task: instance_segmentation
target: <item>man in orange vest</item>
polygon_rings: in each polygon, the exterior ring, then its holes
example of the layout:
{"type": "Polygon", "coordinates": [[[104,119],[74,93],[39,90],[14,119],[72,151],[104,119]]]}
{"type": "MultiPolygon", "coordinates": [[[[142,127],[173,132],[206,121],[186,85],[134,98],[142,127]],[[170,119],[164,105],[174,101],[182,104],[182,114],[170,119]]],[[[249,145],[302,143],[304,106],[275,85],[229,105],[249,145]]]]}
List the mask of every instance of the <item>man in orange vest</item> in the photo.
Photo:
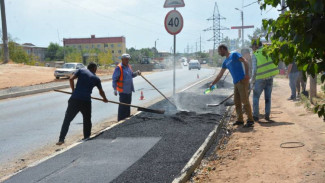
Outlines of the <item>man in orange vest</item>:
{"type": "MultiPolygon", "coordinates": [[[[119,101],[123,103],[131,104],[132,96],[132,92],[134,92],[133,78],[141,74],[139,70],[135,72],[133,72],[131,67],[129,64],[129,59],[131,58],[129,54],[123,54],[121,57],[122,63],[118,64],[114,71],[112,78],[113,82],[112,83],[114,91],[114,94],[116,97],[118,93],[119,95],[119,101]]],[[[118,112],[118,121],[120,121],[130,116],[130,107],[128,106],[123,105],[119,105],[118,112]]]]}

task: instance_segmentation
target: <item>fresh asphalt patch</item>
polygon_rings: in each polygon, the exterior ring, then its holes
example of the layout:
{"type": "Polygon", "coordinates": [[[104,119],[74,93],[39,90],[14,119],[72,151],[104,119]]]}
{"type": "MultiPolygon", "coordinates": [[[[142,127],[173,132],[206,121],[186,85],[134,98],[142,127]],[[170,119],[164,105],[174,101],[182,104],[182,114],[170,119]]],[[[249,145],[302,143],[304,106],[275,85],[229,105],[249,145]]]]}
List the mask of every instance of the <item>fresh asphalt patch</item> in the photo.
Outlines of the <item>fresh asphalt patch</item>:
{"type": "Polygon", "coordinates": [[[177,105],[177,109],[164,100],[149,107],[153,109],[161,109],[166,110],[165,115],[142,112],[109,130],[104,132],[95,138],[80,144],[54,157],[35,166],[26,169],[7,180],[5,183],[22,182],[113,182],[170,182],[177,177],[186,164],[201,145],[209,134],[220,122],[226,109],[223,105],[216,108],[210,108],[206,107],[206,103],[217,103],[229,95],[233,91],[223,90],[206,95],[203,94],[202,85],[191,88],[185,92],[180,93],[175,96],[174,101],[177,105]]]}

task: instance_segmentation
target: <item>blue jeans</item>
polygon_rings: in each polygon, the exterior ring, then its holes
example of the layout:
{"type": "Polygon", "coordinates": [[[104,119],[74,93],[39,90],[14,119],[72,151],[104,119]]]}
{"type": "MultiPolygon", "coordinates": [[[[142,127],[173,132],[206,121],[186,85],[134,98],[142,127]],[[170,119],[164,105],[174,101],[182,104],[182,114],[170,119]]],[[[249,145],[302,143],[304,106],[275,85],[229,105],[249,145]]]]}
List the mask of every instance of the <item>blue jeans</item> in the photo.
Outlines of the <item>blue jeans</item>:
{"type": "Polygon", "coordinates": [[[254,118],[259,118],[259,100],[260,96],[264,90],[265,106],[265,117],[270,117],[271,103],[271,96],[273,84],[273,78],[269,78],[271,79],[264,79],[266,80],[260,79],[255,81],[255,83],[253,93],[253,114],[254,118]]]}
{"type": "Polygon", "coordinates": [[[299,73],[300,72],[292,72],[294,73],[289,73],[289,85],[291,90],[291,94],[290,98],[292,99],[296,99],[296,84],[298,79],[299,73]]]}

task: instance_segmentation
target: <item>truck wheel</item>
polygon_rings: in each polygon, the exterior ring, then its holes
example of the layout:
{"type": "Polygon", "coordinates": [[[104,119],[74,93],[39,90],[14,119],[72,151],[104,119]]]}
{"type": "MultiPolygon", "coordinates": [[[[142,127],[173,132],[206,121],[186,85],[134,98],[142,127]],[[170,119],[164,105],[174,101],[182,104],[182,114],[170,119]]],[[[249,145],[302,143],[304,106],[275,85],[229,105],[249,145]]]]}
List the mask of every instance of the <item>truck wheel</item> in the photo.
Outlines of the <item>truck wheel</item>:
{"type": "Polygon", "coordinates": [[[56,77],[56,79],[59,79],[61,77],[56,77]]]}

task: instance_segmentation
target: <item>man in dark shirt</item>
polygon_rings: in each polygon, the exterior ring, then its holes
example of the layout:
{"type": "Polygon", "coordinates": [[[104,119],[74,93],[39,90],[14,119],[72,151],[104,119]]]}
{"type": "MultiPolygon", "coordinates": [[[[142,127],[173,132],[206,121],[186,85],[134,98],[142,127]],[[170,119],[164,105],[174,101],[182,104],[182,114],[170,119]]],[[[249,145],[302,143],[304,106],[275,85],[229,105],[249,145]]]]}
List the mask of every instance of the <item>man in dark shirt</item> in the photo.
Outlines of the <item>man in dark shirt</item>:
{"type": "Polygon", "coordinates": [[[95,86],[99,89],[99,93],[102,97],[104,102],[107,103],[108,101],[106,97],[105,93],[102,88],[100,79],[95,75],[98,66],[94,63],[90,63],[86,69],[79,69],[70,79],[70,86],[72,90],[72,94],[68,102],[68,105],[63,123],[60,134],[59,141],[55,144],[62,145],[66,136],[71,122],[80,111],[83,116],[83,129],[84,139],[90,138],[92,124],[91,121],[91,96],[92,90],[95,86]],[[76,89],[74,86],[74,79],[78,78],[76,89]]]}

